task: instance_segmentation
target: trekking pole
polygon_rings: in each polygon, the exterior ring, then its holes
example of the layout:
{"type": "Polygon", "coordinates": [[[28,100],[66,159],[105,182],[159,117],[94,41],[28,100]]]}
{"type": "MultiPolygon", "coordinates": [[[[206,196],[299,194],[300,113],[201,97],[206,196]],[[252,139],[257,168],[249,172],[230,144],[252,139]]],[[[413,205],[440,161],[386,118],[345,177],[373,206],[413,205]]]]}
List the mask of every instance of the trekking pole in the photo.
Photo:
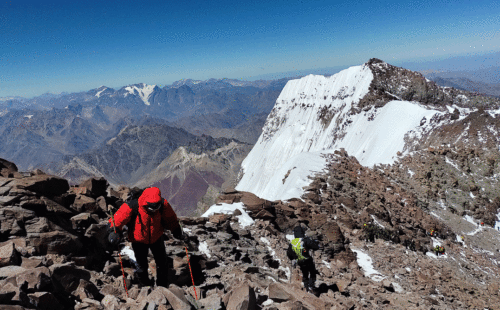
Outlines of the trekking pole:
{"type": "Polygon", "coordinates": [[[186,253],[188,262],[188,264],[191,276],[194,290],[195,294],[196,300],[198,300],[197,296],[196,289],[193,276],[192,274],[192,270],[191,269],[189,257],[187,247],[185,246],[186,253]]]}
{"type": "MultiPolygon", "coordinates": [[[[126,293],[127,297],[129,297],[128,291],[127,288],[126,282],[122,260],[120,252],[118,251],[119,258],[122,271],[123,280],[124,286],[126,293]]],[[[116,234],[116,227],[114,219],[113,213],[110,209],[110,214],[113,224],[114,231],[116,234]]]]}

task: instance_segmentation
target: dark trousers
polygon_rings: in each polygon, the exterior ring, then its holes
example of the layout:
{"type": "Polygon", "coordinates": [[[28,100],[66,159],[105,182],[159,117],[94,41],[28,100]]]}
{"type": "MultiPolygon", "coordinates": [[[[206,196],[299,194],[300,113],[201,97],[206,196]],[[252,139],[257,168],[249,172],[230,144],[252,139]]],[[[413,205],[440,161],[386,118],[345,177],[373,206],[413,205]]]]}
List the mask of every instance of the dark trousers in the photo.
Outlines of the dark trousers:
{"type": "Polygon", "coordinates": [[[151,249],[156,265],[156,271],[157,275],[156,280],[156,285],[159,286],[168,287],[168,265],[166,251],[164,241],[164,237],[162,236],[154,243],[150,244],[146,244],[138,242],[132,243],[132,247],[137,263],[138,267],[136,270],[140,282],[144,285],[151,285],[148,274],[148,257],[149,249],[151,249]]]}
{"type": "Polygon", "coordinates": [[[311,257],[302,262],[299,261],[299,265],[300,269],[302,272],[303,276],[302,281],[303,279],[304,287],[307,289],[313,288],[315,284],[316,278],[316,274],[317,272],[313,261],[311,257]]]}

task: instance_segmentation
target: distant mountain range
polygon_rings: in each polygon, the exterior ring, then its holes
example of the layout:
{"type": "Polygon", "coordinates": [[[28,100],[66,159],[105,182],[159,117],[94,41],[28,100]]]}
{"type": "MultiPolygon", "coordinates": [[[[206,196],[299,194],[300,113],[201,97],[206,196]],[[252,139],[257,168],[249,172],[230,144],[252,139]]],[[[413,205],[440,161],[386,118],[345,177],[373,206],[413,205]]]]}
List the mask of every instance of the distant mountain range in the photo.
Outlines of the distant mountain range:
{"type": "Polygon", "coordinates": [[[283,88],[289,79],[250,81],[227,79],[212,79],[205,81],[196,81],[187,79],[162,88],[144,83],[129,85],[116,90],[105,86],[79,93],[46,94],[30,99],[16,97],[4,98],[0,103],[0,157],[15,161],[21,171],[38,169],[66,178],[73,186],[92,176],[103,176],[114,186],[159,186],[179,214],[192,214],[209,206],[224,187],[234,187],[240,164],[260,135],[266,118],[283,88]],[[179,159],[179,154],[186,155],[179,159]]]}
{"type": "Polygon", "coordinates": [[[457,89],[465,90],[486,95],[500,97],[500,83],[492,84],[474,81],[464,77],[455,77],[457,78],[449,77],[442,77],[437,74],[431,74],[427,76],[427,77],[437,83],[438,85],[446,87],[453,87],[457,89]]]}

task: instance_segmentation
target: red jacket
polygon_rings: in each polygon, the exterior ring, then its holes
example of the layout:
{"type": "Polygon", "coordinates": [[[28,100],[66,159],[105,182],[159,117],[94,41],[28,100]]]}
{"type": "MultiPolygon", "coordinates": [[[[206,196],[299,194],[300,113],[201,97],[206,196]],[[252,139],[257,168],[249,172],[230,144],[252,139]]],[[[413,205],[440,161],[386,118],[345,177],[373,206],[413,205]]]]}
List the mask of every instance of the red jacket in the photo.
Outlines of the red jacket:
{"type": "MultiPolygon", "coordinates": [[[[166,199],[164,199],[163,212],[157,212],[150,216],[145,209],[145,205],[149,202],[157,202],[161,199],[161,194],[159,189],[155,187],[151,187],[144,190],[138,201],[139,207],[135,222],[135,227],[132,231],[130,228],[128,236],[130,242],[139,242],[147,244],[151,244],[155,242],[163,235],[164,229],[168,229],[173,231],[179,228],[179,223],[176,215],[171,206],[166,199]],[[166,224],[167,228],[162,226],[162,218],[166,224]]],[[[132,208],[125,203],[124,202],[114,216],[114,220],[117,228],[121,230],[132,218],[132,208]]],[[[112,219],[108,220],[113,228],[113,223],[112,219]]]]}

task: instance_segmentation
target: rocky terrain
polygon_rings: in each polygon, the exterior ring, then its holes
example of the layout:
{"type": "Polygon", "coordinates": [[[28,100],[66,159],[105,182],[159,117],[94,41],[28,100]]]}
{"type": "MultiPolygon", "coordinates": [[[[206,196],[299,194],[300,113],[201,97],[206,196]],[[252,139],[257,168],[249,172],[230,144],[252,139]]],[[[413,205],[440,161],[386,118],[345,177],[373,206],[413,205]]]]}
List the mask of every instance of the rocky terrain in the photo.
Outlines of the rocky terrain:
{"type": "MultiPolygon", "coordinates": [[[[481,226],[481,233],[491,237],[489,250],[468,236],[461,242],[455,221],[446,222],[431,213],[426,201],[408,189],[404,180],[395,181],[401,173],[394,169],[368,168],[360,165],[356,159],[342,150],[328,156],[328,170],[313,177],[302,198],[285,201],[267,201],[249,193],[227,189],[216,200],[223,206],[236,206],[234,212],[212,214],[207,217],[180,217],[183,229],[189,236],[189,266],[184,245],[170,237],[166,243],[170,263],[172,284],[168,287],[139,287],[134,274],[133,256],[122,255],[127,287],[125,291],[117,252],[110,249],[102,234],[108,218],[107,210],[116,210],[131,192],[126,186],[114,191],[104,179],[89,179],[78,186],[70,187],[66,180],[37,171],[21,174],[13,163],[2,160],[0,169],[0,304],[5,309],[272,309],[497,309],[500,303],[499,278],[500,271],[499,234],[488,226],[481,226]],[[312,253],[318,274],[315,294],[306,292],[301,288],[300,271],[292,268],[285,251],[296,223],[306,224],[309,228],[307,234],[320,243],[321,249],[312,253]],[[437,244],[446,248],[445,255],[436,256],[431,250],[437,244]],[[192,287],[191,268],[196,291],[192,287]]],[[[155,275],[154,260],[150,259],[150,274],[155,275]]]]}

